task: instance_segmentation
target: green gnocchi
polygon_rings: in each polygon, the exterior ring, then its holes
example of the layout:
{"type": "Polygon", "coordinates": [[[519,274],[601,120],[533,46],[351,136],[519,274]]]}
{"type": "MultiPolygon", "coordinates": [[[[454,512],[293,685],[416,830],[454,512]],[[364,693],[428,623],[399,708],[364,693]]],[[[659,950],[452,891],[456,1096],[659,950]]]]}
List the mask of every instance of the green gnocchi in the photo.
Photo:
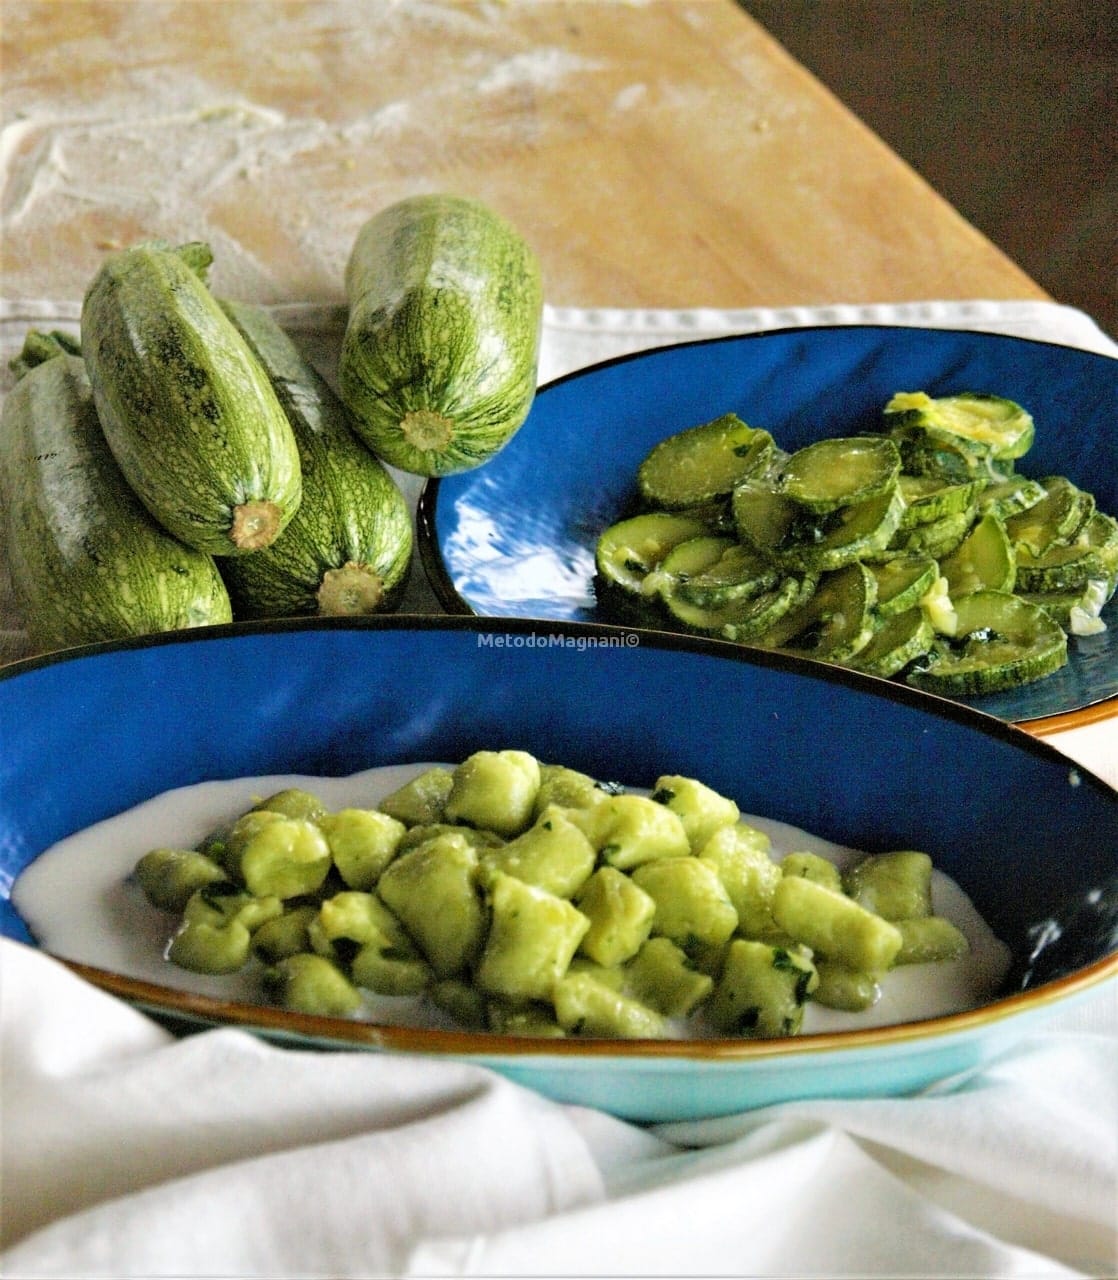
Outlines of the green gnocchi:
{"type": "Polygon", "coordinates": [[[695,778],[665,773],[645,791],[629,790],[517,750],[486,750],[455,765],[430,765],[373,807],[328,809],[313,793],[292,787],[265,798],[190,849],[159,847],[140,857],[132,876],[150,904],[173,919],[165,956],[177,966],[204,974],[256,973],[260,994],[293,1012],[360,1018],[368,996],[420,999],[462,1027],[518,1036],[664,1039],[685,1034],[765,1038],[799,1034],[808,1002],[844,1012],[864,1011],[878,999],[882,976],[892,968],[957,959],[968,950],[967,936],[932,909],[932,859],[910,849],[868,855],[845,871],[816,853],[794,850],[778,861],[768,836],[740,813],[737,803],[695,778]]]}

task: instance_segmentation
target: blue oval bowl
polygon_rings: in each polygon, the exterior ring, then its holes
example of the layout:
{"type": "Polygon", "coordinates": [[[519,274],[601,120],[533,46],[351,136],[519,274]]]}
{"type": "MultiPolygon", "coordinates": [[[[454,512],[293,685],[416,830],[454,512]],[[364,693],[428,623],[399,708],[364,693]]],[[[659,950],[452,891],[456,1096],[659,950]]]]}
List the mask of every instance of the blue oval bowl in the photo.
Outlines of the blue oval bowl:
{"type": "MultiPolygon", "coordinates": [[[[935,395],[967,390],[989,391],[1016,400],[1033,413],[1036,441],[1017,467],[1025,475],[1063,474],[1094,494],[1101,509],[1118,515],[1118,359],[1033,340],[983,333],[872,325],[789,330],[698,341],[625,356],[576,372],[542,388],[525,423],[509,445],[483,468],[428,483],[420,499],[419,552],[441,603],[449,612],[573,621],[608,621],[594,598],[594,550],[598,534],[621,515],[634,494],[636,467],[653,444],[671,433],[732,410],[753,426],[766,428],[789,451],[828,435],[854,434],[878,429],[883,406],[897,390],[923,390],[935,395]]],[[[1110,629],[1100,635],[1071,639],[1069,664],[1046,680],[969,701],[971,705],[1012,722],[1030,721],[1034,732],[1073,727],[1076,711],[1091,719],[1118,714],[1118,604],[1115,598],[1103,613],[1110,629]]]]}
{"type": "Polygon", "coordinates": [[[372,766],[430,759],[459,760],[476,749],[514,746],[597,775],[638,783],[668,771],[695,775],[735,798],[745,812],[762,813],[865,851],[918,846],[961,884],[1015,957],[1004,991],[979,1010],[896,1026],[777,1040],[561,1041],[371,1025],[195,996],[75,963],[77,972],[175,1025],[237,1023],[284,1042],[447,1056],[484,1064],[556,1098],[647,1121],[715,1115],[797,1097],[904,1094],[983,1062],[1017,1040],[1057,1007],[1085,997],[1118,975],[1118,793],[1021,729],[950,702],[821,664],[694,639],[589,625],[398,617],[375,620],[232,625],[73,650],[0,669],[0,928],[11,938],[33,942],[9,900],[12,882],[37,855],[61,838],[171,788],[206,780],[283,773],[341,776],[372,766]]]}

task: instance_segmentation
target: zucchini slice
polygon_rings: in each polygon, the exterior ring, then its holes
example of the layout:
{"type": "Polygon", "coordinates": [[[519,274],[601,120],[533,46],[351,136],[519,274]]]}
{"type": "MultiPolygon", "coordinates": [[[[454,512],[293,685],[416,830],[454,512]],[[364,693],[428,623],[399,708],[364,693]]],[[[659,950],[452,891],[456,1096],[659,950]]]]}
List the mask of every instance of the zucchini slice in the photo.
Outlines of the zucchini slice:
{"type": "MultiPolygon", "coordinates": [[[[993,477],[993,471],[982,459],[978,459],[965,451],[943,443],[935,443],[919,438],[915,440],[898,438],[904,474],[924,476],[935,479],[944,484],[965,483],[977,477],[993,477]]],[[[995,479],[1005,478],[998,474],[995,479]]]]}
{"type": "Polygon", "coordinates": [[[737,534],[743,542],[762,554],[778,558],[789,543],[796,541],[803,513],[792,500],[777,492],[768,484],[751,480],[741,484],[734,489],[732,497],[732,513],[737,534]]]}
{"type": "Polygon", "coordinates": [[[1090,546],[1078,542],[1051,548],[1040,557],[1034,557],[1024,547],[1018,550],[1016,564],[1016,581],[1023,592],[1067,592],[1081,588],[1092,579],[1106,580],[1106,567],[1099,552],[1090,546]]]}
{"type": "Polygon", "coordinates": [[[1064,476],[1049,476],[1040,481],[1045,495],[1026,510],[1006,519],[1006,528],[1011,542],[1016,546],[1026,547],[1033,556],[1043,555],[1050,547],[1071,541],[1094,513],[1095,503],[1092,495],[1080,489],[1064,476]]]}
{"type": "Polygon", "coordinates": [[[930,556],[922,554],[899,555],[890,560],[868,565],[877,583],[876,608],[879,617],[885,617],[905,611],[919,604],[922,599],[933,587],[939,574],[937,562],[930,556]]]}
{"type": "Polygon", "coordinates": [[[1097,510],[1087,524],[1086,535],[1091,544],[1098,552],[1103,561],[1112,589],[1118,580],[1118,517],[1097,510]]]}
{"type": "Polygon", "coordinates": [[[783,617],[755,640],[762,647],[789,649],[833,662],[844,662],[852,658],[868,644],[874,633],[873,610],[876,594],[876,581],[871,571],[858,561],[820,576],[815,590],[807,601],[783,617]]]}
{"type": "Polygon", "coordinates": [[[868,499],[838,509],[823,516],[819,525],[812,531],[812,539],[801,541],[787,548],[784,554],[788,563],[817,572],[834,570],[886,549],[897,532],[905,504],[895,483],[892,488],[868,499]]]}
{"type": "Polygon", "coordinates": [[[1045,496],[1045,489],[1037,480],[1016,474],[1005,479],[989,482],[977,496],[976,503],[979,514],[991,513],[1005,520],[1032,507],[1045,496]]]}
{"type": "Polygon", "coordinates": [[[751,641],[774,625],[813,592],[816,579],[810,575],[789,575],[781,580],[771,589],[752,596],[737,598],[720,607],[703,607],[686,600],[676,592],[666,592],[663,597],[665,607],[673,619],[690,630],[718,636],[728,640],[742,642],[751,641]]]}
{"type": "Polygon", "coordinates": [[[922,608],[918,606],[884,617],[866,645],[849,661],[849,665],[861,671],[888,678],[897,674],[910,664],[930,652],[935,642],[936,632],[922,608]]]}
{"type": "Polygon", "coordinates": [[[1068,634],[1080,636],[1098,634],[1108,629],[1101,617],[1102,610],[1114,593],[1114,585],[1103,578],[1089,579],[1081,588],[1069,591],[1027,592],[1018,593],[1021,598],[1044,609],[1068,634]]]}
{"type": "MultiPolygon", "coordinates": [[[[720,552],[717,559],[699,571],[680,577],[676,591],[682,598],[702,607],[719,607],[739,598],[756,595],[775,586],[782,575],[774,563],[743,544],[731,541],[720,552]]],[[[662,568],[667,570],[667,559],[662,568]]]]}
{"type": "MultiPolygon", "coordinates": [[[[712,589],[709,593],[699,590],[693,595],[688,590],[692,582],[700,582],[712,573],[711,583],[716,584],[724,580],[718,569],[724,558],[742,554],[757,560],[756,555],[726,534],[706,533],[680,543],[669,550],[659,564],[646,577],[642,585],[642,593],[648,597],[678,593],[685,599],[703,607],[717,607],[744,593],[727,589],[724,594],[712,589]]],[[[779,574],[775,568],[770,568],[770,586],[779,574]]]]}
{"type": "Polygon", "coordinates": [[[825,512],[814,512],[769,485],[750,481],[734,489],[733,516],[741,541],[788,568],[816,573],[834,570],[854,561],[887,550],[897,532],[905,505],[895,479],[891,487],[872,497],[825,512]]]}
{"type": "Polygon", "coordinates": [[[884,417],[886,429],[906,437],[922,436],[937,445],[943,445],[979,459],[1011,460],[1021,456],[1031,447],[1035,434],[1034,419],[1022,406],[1006,398],[986,393],[969,392],[935,398],[919,391],[896,393],[885,406],[884,417]]]}
{"type": "Polygon", "coordinates": [[[894,489],[900,472],[900,455],[894,442],[885,436],[828,437],[798,450],[785,461],[780,473],[779,488],[781,493],[814,512],[825,513],[867,501],[894,489]]]}
{"type": "Polygon", "coordinates": [[[1095,511],[1075,540],[1067,544],[1051,546],[1042,555],[1034,555],[1024,543],[1016,548],[1017,581],[1024,592],[1073,591],[1083,587],[1091,579],[1108,579],[1118,566],[1118,522],[1106,514],[1095,511]]]}
{"type": "Polygon", "coordinates": [[[956,549],[968,533],[973,523],[973,509],[945,516],[926,524],[899,530],[889,543],[889,549],[896,552],[921,553],[940,559],[956,549]]]}
{"type": "Polygon", "coordinates": [[[749,426],[733,413],[727,413],[714,420],[669,436],[655,445],[638,468],[637,485],[647,505],[670,510],[696,506],[730,494],[734,487],[748,477],[763,474],[774,453],[774,440],[769,432],[749,426]]]}
{"type": "Polygon", "coordinates": [[[988,514],[982,517],[954,551],[939,561],[940,571],[947,581],[949,592],[953,599],[984,588],[1008,592],[1013,592],[1017,571],[1017,564],[1003,523],[996,515],[988,514]]]}
{"type": "MultiPolygon", "coordinates": [[[[612,524],[600,535],[596,549],[596,565],[599,576],[605,583],[631,594],[646,594],[645,582],[673,547],[708,532],[707,525],[690,516],[654,510],[612,524]]],[[[650,583],[648,593],[656,589],[655,583],[650,583]]]]}
{"type": "Polygon", "coordinates": [[[948,482],[936,476],[906,474],[899,476],[899,485],[906,505],[901,521],[901,529],[929,523],[947,516],[972,510],[979,495],[986,486],[986,481],[978,477],[959,482],[948,482]]]}
{"type": "Polygon", "coordinates": [[[1014,687],[1042,678],[1067,664],[1067,636],[1057,622],[1043,609],[1011,593],[981,589],[956,601],[957,625],[955,636],[949,641],[942,641],[925,666],[917,665],[906,677],[907,682],[926,691],[952,696],[981,695],[1014,687]]]}
{"type": "Polygon", "coordinates": [[[652,594],[653,590],[663,591],[675,589],[693,577],[701,574],[717,564],[723,555],[739,545],[733,538],[722,534],[706,533],[677,544],[670,549],[641,586],[645,594],[652,594]]]}

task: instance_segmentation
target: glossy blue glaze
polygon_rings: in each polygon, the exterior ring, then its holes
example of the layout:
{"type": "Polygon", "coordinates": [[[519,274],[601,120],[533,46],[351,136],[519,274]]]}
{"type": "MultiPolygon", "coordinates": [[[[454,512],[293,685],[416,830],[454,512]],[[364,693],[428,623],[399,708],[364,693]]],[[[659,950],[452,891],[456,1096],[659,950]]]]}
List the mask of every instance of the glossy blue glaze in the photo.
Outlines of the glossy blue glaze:
{"type": "MultiPolygon", "coordinates": [[[[4,934],[29,940],[7,897],[20,870],[53,841],[169,788],[208,779],[286,772],[341,775],[378,764],[463,757],[477,748],[514,747],[633,785],[646,785],[662,772],[692,773],[735,798],[743,810],[763,813],[867,850],[922,847],[962,885],[1017,957],[1012,986],[1021,986],[1038,926],[1069,914],[1118,872],[1118,794],[1036,739],[994,718],[896,686],[816,664],[698,640],[595,626],[401,617],[376,620],[236,625],[96,646],[0,670],[0,901],[4,934]]],[[[452,1048],[554,1095],[645,1119],[716,1113],[792,1096],[907,1092],[981,1060],[1050,1008],[1065,973],[1056,967],[1038,977],[1041,985],[988,1006],[989,1021],[955,1028],[938,1019],[914,1038],[882,1031],[865,1040],[819,1047],[790,1040],[775,1057],[657,1056],[623,1047],[494,1053],[484,1035],[452,1048]]],[[[1116,941],[1080,920],[1075,966],[1094,965],[1113,953],[1116,941]]],[[[311,1035],[294,1015],[285,1037],[304,1044],[311,1035]]],[[[170,991],[166,1004],[146,1002],[159,1012],[177,1011],[170,991]]]]}
{"type": "MultiPolygon", "coordinates": [[[[619,517],[633,493],[636,467],[652,445],[667,435],[732,410],[754,427],[767,428],[788,451],[825,436],[874,431],[885,403],[897,390],[923,390],[935,395],[967,390],[988,391],[1016,400],[1031,411],[1036,423],[1036,442],[1017,467],[1025,475],[1063,474],[1094,494],[1102,510],[1118,514],[1118,359],[1026,339],[971,332],[858,326],[800,329],[695,342],[623,357],[569,376],[543,388],[519,434],[486,467],[428,484],[420,505],[420,549],[444,607],[481,615],[603,621],[594,597],[594,547],[600,531],[619,517]]],[[[1055,716],[1118,696],[1118,604],[1115,599],[1103,613],[1110,630],[1097,636],[1072,639],[1070,664],[1044,681],[972,700],[972,705],[1012,722],[1055,716]]]]}

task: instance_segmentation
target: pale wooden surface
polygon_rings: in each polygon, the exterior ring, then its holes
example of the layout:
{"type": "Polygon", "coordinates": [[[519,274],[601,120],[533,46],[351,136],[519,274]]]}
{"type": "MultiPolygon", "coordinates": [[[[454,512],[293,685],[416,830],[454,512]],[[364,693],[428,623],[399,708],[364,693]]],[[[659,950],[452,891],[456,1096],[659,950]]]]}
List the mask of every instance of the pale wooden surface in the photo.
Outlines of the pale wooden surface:
{"type": "Polygon", "coordinates": [[[32,3],[9,0],[3,5],[4,229],[2,295],[7,299],[79,299],[105,250],[143,238],[210,239],[217,255],[214,284],[262,302],[339,302],[345,258],[359,225],[378,208],[415,190],[447,189],[479,196],[509,216],[536,247],[543,261],[548,302],[567,306],[726,307],[963,298],[1043,298],[1043,291],[957,214],[730,0],[660,0],[654,3],[294,3],[197,0],[192,3],[32,3]]]}

